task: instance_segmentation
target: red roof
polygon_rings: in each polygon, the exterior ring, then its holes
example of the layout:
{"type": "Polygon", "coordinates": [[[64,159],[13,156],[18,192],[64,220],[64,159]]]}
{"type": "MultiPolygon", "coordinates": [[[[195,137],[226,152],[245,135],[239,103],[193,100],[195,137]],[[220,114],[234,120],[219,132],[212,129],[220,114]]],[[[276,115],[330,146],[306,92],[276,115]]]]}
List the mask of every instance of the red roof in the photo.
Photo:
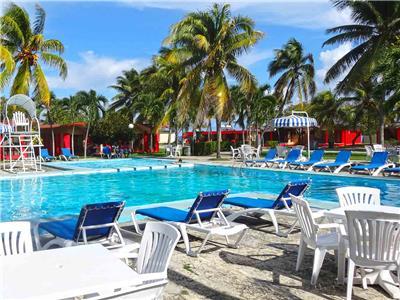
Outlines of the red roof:
{"type": "Polygon", "coordinates": [[[52,124],[54,125],[47,124],[43,124],[43,123],[40,125],[41,129],[54,128],[61,128],[74,127],[72,126],[79,127],[86,127],[86,122],[73,122],[75,123],[65,124],[52,124]]]}

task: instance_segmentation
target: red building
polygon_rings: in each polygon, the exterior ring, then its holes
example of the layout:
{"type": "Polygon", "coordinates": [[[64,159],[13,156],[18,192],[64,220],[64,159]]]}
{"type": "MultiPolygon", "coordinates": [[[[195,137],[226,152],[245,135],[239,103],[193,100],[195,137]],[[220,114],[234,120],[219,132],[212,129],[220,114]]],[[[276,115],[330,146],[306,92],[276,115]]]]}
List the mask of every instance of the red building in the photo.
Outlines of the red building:
{"type": "MultiPolygon", "coordinates": [[[[55,155],[61,155],[61,148],[72,148],[72,131],[74,127],[74,154],[79,155],[83,155],[84,151],[84,141],[86,133],[86,122],[76,122],[73,124],[68,124],[64,125],[54,124],[52,126],[48,124],[41,124],[41,132],[42,142],[45,148],[49,149],[49,153],[53,154],[52,147],[52,130],[54,133],[55,155]]],[[[152,134],[152,141],[151,138],[151,129],[145,125],[135,124],[134,128],[135,134],[133,141],[121,141],[121,143],[128,145],[135,152],[139,153],[158,152],[159,150],[159,134],[152,134]],[[153,146],[151,149],[151,142],[153,146]]],[[[95,147],[89,134],[88,143],[88,153],[90,154],[95,147]]],[[[100,141],[95,141],[100,144],[105,142],[100,141]]]]}

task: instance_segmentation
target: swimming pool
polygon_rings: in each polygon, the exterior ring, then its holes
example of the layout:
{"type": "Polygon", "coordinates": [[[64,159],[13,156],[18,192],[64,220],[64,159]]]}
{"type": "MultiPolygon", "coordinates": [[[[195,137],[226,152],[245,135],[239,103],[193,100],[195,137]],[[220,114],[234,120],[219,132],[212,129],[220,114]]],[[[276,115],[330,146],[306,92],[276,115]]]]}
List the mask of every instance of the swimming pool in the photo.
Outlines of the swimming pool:
{"type": "Polygon", "coordinates": [[[134,158],[126,158],[122,159],[104,159],[81,161],[55,162],[52,162],[47,165],[69,169],[85,168],[92,169],[105,169],[126,168],[156,166],[161,166],[170,164],[177,160],[161,159],[156,159],[134,158]]]}
{"type": "Polygon", "coordinates": [[[71,214],[78,214],[82,205],[89,203],[120,200],[125,200],[128,206],[134,206],[195,198],[198,192],[212,190],[229,188],[232,193],[255,191],[278,194],[284,185],[291,180],[312,178],[312,186],[305,195],[310,199],[332,202],[337,202],[335,188],[341,186],[355,185],[376,187],[382,190],[382,204],[400,206],[400,180],[375,179],[362,177],[331,176],[308,173],[298,173],[267,170],[242,169],[227,167],[196,165],[192,168],[181,168],[134,172],[99,173],[82,175],[48,176],[7,180],[0,180],[0,221],[27,219],[42,217],[56,217],[71,214]]]}

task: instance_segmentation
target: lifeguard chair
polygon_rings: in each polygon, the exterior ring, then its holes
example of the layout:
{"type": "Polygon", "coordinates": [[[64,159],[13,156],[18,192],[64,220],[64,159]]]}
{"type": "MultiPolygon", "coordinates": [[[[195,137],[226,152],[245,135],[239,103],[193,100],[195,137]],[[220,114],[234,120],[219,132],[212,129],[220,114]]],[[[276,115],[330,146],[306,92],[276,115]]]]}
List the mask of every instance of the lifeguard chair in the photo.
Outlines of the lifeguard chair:
{"type": "Polygon", "coordinates": [[[40,153],[40,150],[42,146],[40,134],[40,124],[36,116],[36,107],[34,101],[26,95],[17,94],[11,97],[6,103],[4,107],[2,121],[0,125],[1,131],[0,147],[3,170],[14,173],[34,171],[42,171],[41,160],[36,158],[36,152],[40,153]],[[15,111],[12,115],[11,121],[8,116],[8,109],[11,105],[21,107],[24,111],[15,111]]]}

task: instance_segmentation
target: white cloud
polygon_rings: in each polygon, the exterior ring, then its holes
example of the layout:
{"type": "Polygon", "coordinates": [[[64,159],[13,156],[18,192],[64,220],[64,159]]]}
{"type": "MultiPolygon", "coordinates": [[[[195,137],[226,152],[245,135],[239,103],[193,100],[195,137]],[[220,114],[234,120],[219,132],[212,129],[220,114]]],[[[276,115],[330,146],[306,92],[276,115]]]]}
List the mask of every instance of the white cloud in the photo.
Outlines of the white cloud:
{"type": "Polygon", "coordinates": [[[250,51],[250,52],[239,57],[238,62],[242,65],[246,67],[248,67],[273,56],[273,51],[268,49],[266,50],[256,50],[254,49],[250,51]]]}
{"type": "MultiPolygon", "coordinates": [[[[256,22],[262,22],[270,24],[275,24],[287,26],[292,26],[304,28],[327,28],[343,24],[347,24],[351,22],[351,16],[349,10],[338,11],[329,0],[292,0],[288,1],[266,0],[252,0],[248,1],[238,0],[231,0],[230,2],[232,9],[235,13],[239,12],[254,18],[256,22]]],[[[186,11],[190,11],[209,8],[214,2],[223,3],[227,1],[219,0],[189,1],[172,1],[168,0],[148,1],[136,1],[124,0],[119,3],[139,9],[149,8],[172,9],[186,11]]]]}
{"type": "Polygon", "coordinates": [[[320,60],[322,64],[321,68],[316,70],[316,75],[318,86],[321,87],[334,88],[337,82],[344,78],[342,77],[338,78],[335,82],[331,82],[328,86],[323,84],[323,81],[327,72],[330,68],[335,63],[347,53],[352,49],[352,45],[349,41],[340,45],[336,48],[331,49],[320,52],[319,56],[319,60],[320,60]]]}
{"type": "Polygon", "coordinates": [[[82,90],[95,89],[101,91],[106,90],[108,86],[114,83],[116,77],[120,75],[123,70],[127,70],[133,67],[138,70],[142,69],[150,63],[150,59],[141,58],[133,59],[116,59],[112,57],[101,56],[91,51],[87,51],[80,54],[80,61],[67,61],[68,69],[68,75],[65,81],[57,76],[48,76],[48,81],[50,89],[65,89],[82,90]]]}

